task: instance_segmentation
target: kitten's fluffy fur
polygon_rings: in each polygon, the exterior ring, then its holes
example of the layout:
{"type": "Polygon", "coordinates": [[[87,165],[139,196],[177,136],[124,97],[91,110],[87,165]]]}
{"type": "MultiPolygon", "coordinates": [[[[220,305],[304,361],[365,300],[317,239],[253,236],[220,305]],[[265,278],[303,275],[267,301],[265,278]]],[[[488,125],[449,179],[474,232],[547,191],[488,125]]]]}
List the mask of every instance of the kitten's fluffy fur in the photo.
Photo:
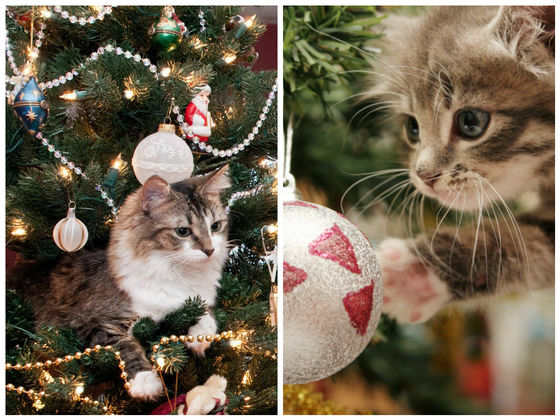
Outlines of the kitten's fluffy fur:
{"type": "MultiPolygon", "coordinates": [[[[214,306],[222,268],[228,256],[227,240],[228,230],[226,213],[218,195],[230,185],[225,167],[214,173],[170,185],[161,178],[155,176],[147,180],[143,187],[128,197],[121,208],[118,221],[113,228],[107,251],[66,256],[51,270],[42,266],[43,272],[38,272],[36,267],[22,267],[9,279],[12,287],[22,290],[32,305],[38,325],[51,325],[73,328],[86,346],[101,345],[113,345],[120,350],[132,386],[130,392],[133,397],[150,398],[162,393],[161,382],[145,357],[143,348],[130,333],[130,329],[139,318],[144,316],[159,321],[167,314],[181,307],[187,298],[200,296],[209,307],[214,306]],[[178,232],[175,228],[187,228],[191,230],[178,232]]],[[[188,331],[190,335],[204,335],[217,333],[216,323],[210,312],[188,331]]],[[[197,354],[203,354],[208,344],[195,342],[190,346],[197,354]]]]}
{"type": "Polygon", "coordinates": [[[410,146],[409,176],[418,191],[461,213],[472,210],[475,221],[469,226],[442,228],[411,240],[389,239],[382,243],[377,253],[385,279],[385,311],[402,322],[421,322],[427,320],[445,304],[504,292],[546,287],[554,284],[554,95],[554,7],[442,7],[432,9],[419,19],[394,17],[388,19],[384,51],[372,95],[386,100],[405,127],[402,131],[405,142],[410,146]],[[535,213],[518,216],[515,223],[503,206],[503,200],[515,199],[527,191],[540,193],[540,206],[535,213]],[[467,138],[458,129],[460,114],[468,109],[481,111],[489,116],[488,126],[479,137],[467,138]],[[499,217],[489,220],[482,216],[482,208],[499,217]]]}

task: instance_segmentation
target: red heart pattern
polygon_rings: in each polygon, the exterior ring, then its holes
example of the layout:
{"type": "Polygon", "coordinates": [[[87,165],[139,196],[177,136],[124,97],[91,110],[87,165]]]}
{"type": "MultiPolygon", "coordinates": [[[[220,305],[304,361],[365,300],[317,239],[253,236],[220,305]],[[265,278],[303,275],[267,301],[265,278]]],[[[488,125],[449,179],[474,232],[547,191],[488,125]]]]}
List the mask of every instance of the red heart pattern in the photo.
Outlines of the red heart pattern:
{"type": "Polygon", "coordinates": [[[343,298],[343,302],[345,309],[349,316],[351,324],[362,337],[366,334],[371,314],[373,301],[373,283],[355,292],[350,292],[343,298]]]}
{"type": "Polygon", "coordinates": [[[322,233],[319,237],[309,244],[309,253],[335,262],[355,274],[361,274],[361,270],[357,263],[357,259],[350,241],[335,223],[333,226],[322,233]]]}
{"type": "Polygon", "coordinates": [[[296,287],[307,279],[307,273],[303,269],[292,266],[285,261],[283,264],[283,292],[288,293],[292,291],[296,287]]]}

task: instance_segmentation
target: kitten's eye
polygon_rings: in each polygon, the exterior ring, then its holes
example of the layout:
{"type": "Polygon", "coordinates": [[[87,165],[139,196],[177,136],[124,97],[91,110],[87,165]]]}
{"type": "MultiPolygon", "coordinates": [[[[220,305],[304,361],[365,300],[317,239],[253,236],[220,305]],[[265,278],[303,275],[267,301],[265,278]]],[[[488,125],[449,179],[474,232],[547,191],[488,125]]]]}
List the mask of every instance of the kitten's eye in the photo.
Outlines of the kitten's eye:
{"type": "Polygon", "coordinates": [[[212,232],[216,232],[220,230],[221,228],[221,222],[217,221],[212,224],[211,227],[212,232]]]}
{"type": "Polygon", "coordinates": [[[420,139],[419,134],[419,126],[417,121],[414,117],[410,116],[409,116],[405,124],[407,134],[409,142],[412,144],[418,143],[420,139]]]}
{"type": "Polygon", "coordinates": [[[180,228],[175,228],[175,233],[180,237],[187,237],[192,234],[192,230],[190,228],[184,227],[178,227],[180,228]]]}
{"type": "Polygon", "coordinates": [[[460,111],[457,115],[457,128],[459,135],[468,139],[475,139],[481,136],[485,132],[490,120],[490,114],[484,111],[475,109],[467,109],[460,111]]]}

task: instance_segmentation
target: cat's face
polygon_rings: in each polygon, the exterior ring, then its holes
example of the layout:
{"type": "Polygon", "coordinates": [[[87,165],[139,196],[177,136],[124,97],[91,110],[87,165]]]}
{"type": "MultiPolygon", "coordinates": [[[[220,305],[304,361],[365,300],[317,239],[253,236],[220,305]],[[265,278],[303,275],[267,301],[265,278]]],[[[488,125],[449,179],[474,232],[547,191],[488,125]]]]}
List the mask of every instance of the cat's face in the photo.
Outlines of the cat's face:
{"type": "MultiPolygon", "coordinates": [[[[535,47],[541,63],[522,63],[517,51],[511,52],[495,34],[504,10],[471,7],[446,10],[432,15],[417,25],[401,43],[401,49],[407,46],[406,53],[396,54],[383,71],[386,76],[383,88],[397,114],[402,128],[402,136],[411,149],[409,167],[411,180],[420,192],[436,199],[446,206],[458,209],[478,209],[492,202],[499,202],[543,184],[543,178],[550,177],[554,167],[554,90],[553,55],[547,55],[546,48],[540,43],[535,47]]],[[[525,31],[510,23],[499,31],[525,31]]]]}
{"type": "Polygon", "coordinates": [[[127,235],[127,242],[132,242],[137,256],[147,256],[157,253],[178,266],[191,264],[211,262],[216,259],[222,260],[227,253],[228,229],[228,217],[218,195],[231,184],[226,174],[227,166],[214,173],[201,177],[196,177],[170,185],[161,178],[153,177],[147,180],[142,188],[123,207],[119,221],[119,231],[127,235]]]}

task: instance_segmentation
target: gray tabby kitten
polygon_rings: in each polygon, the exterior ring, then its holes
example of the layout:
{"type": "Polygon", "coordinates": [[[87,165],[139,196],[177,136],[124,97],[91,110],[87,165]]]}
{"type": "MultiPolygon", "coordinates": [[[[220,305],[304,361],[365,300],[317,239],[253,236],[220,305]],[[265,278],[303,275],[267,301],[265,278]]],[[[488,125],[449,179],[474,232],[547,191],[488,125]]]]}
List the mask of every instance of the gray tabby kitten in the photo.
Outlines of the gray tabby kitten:
{"type": "Polygon", "coordinates": [[[436,230],[409,240],[391,238],[382,242],[377,253],[384,277],[385,302],[384,311],[401,322],[424,322],[446,304],[457,301],[478,300],[482,297],[554,286],[554,184],[555,144],[554,7],[440,7],[417,19],[394,16],[388,19],[381,70],[371,95],[383,99],[401,121],[402,135],[411,150],[407,172],[418,193],[436,199],[444,207],[440,214],[448,215],[448,207],[458,212],[463,222],[460,227],[443,227],[440,222],[436,230]],[[540,201],[532,213],[515,216],[505,202],[528,193],[538,194],[540,201]],[[467,212],[473,215],[473,223],[465,224],[467,212]]]}
{"type": "MultiPolygon", "coordinates": [[[[87,252],[65,257],[51,270],[42,266],[42,273],[35,267],[23,267],[11,277],[11,286],[24,291],[34,310],[37,325],[50,325],[73,328],[86,346],[113,345],[120,350],[131,384],[130,395],[140,398],[153,398],[164,390],[158,376],[145,356],[143,346],[128,332],[140,317],[150,317],[157,322],[167,314],[181,307],[187,298],[200,296],[210,308],[214,306],[222,270],[228,255],[228,217],[218,195],[230,185],[226,166],[213,173],[170,185],[160,177],[154,176],[148,179],[142,187],[128,197],[121,208],[118,221],[112,230],[107,251],[87,252]]],[[[204,335],[217,333],[216,320],[208,313],[188,330],[189,335],[204,335]]],[[[195,353],[203,355],[209,344],[195,342],[189,345],[195,353]]]]}

